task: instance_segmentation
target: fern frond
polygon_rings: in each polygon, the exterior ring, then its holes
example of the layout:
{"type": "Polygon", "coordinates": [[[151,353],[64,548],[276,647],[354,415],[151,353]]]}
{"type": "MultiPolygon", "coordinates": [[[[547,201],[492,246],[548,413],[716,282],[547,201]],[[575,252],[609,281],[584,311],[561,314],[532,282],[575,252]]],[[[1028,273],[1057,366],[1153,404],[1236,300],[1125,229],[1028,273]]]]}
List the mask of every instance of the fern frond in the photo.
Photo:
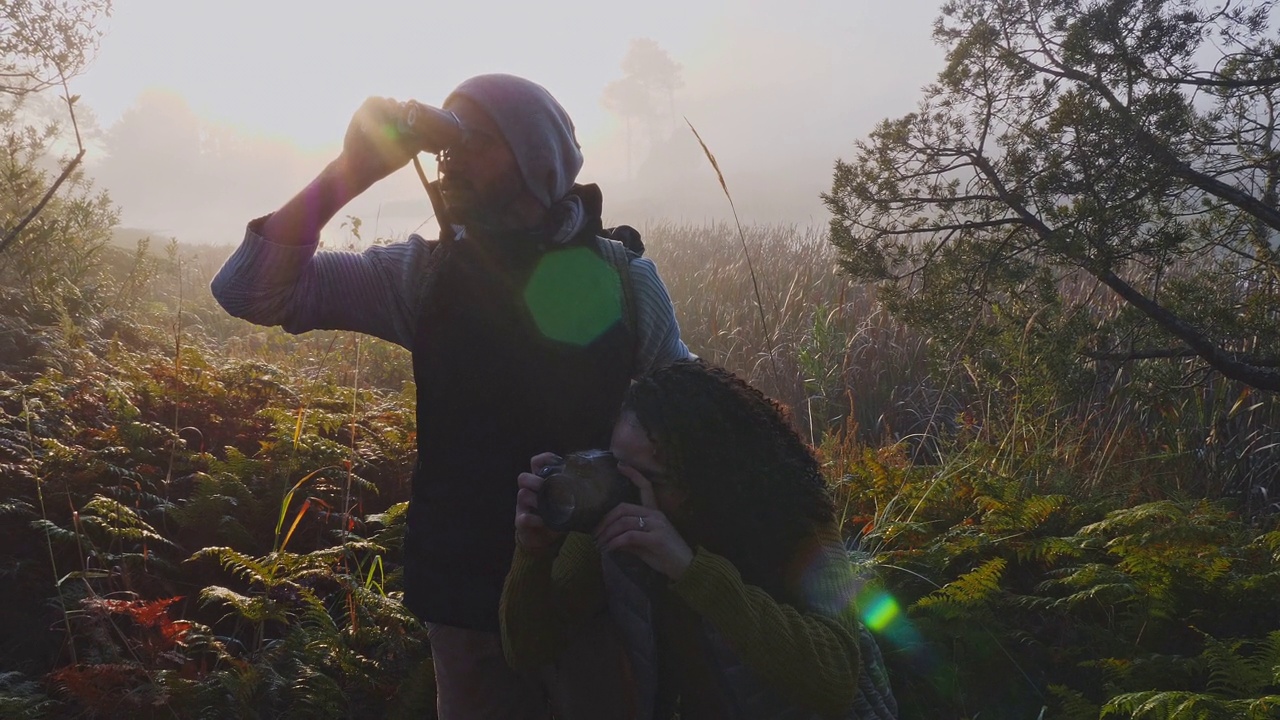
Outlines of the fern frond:
{"type": "Polygon", "coordinates": [[[228,547],[208,547],[200,550],[191,555],[186,562],[191,562],[207,558],[216,560],[226,570],[236,576],[247,581],[268,585],[274,575],[273,569],[264,562],[228,547]]]}
{"type": "Polygon", "coordinates": [[[340,634],[339,628],[328,610],[310,590],[304,588],[298,593],[301,604],[301,610],[299,614],[298,625],[312,634],[338,641],[340,634]]]}
{"type": "Polygon", "coordinates": [[[1264,670],[1269,673],[1269,684],[1280,688],[1280,631],[1272,631],[1266,638],[1258,655],[1259,662],[1264,670]]]}
{"type": "Polygon", "coordinates": [[[988,604],[1000,590],[1000,581],[1007,562],[1004,558],[994,558],[990,560],[916,602],[915,607],[927,608],[939,605],[979,606],[988,604]]]}
{"type": "MultiPolygon", "coordinates": [[[[406,522],[409,502],[405,501],[391,506],[385,512],[381,513],[371,514],[366,517],[366,523],[371,524],[379,524],[387,527],[406,522]]],[[[1279,531],[1276,535],[1280,536],[1279,531]]]]}
{"type": "Polygon", "coordinates": [[[1245,716],[1249,720],[1277,720],[1280,716],[1280,695],[1268,695],[1262,697],[1239,703],[1233,703],[1247,712],[1245,716]]]}
{"type": "Polygon", "coordinates": [[[288,688],[288,694],[292,701],[283,718],[294,718],[310,720],[329,718],[339,719],[344,717],[347,704],[346,698],[339,684],[331,677],[317,669],[304,665],[300,665],[296,676],[288,688]]]}
{"type": "Polygon", "coordinates": [[[178,640],[177,645],[183,649],[185,655],[189,658],[208,656],[216,662],[225,662],[230,661],[232,657],[225,643],[217,637],[209,626],[193,621],[184,621],[186,630],[178,640]]]}
{"type": "Polygon", "coordinates": [[[1205,697],[1194,693],[1186,692],[1145,691],[1122,694],[1112,698],[1104,705],[1100,717],[1102,718],[1115,717],[1130,718],[1134,720],[1173,720],[1175,711],[1186,706],[1187,702],[1194,703],[1196,699],[1205,697]]]}
{"type": "Polygon", "coordinates": [[[1206,686],[1209,692],[1230,698],[1250,697],[1261,693],[1270,683],[1270,667],[1263,667],[1264,663],[1260,656],[1246,657],[1239,652],[1246,644],[1240,641],[1224,641],[1208,637],[1203,654],[1208,664],[1209,678],[1206,686]]]}
{"type": "Polygon", "coordinates": [[[353,595],[357,606],[372,615],[387,620],[391,620],[408,628],[415,628],[419,626],[419,621],[416,616],[405,607],[403,603],[367,588],[356,578],[348,578],[347,587],[349,592],[353,595]]]}
{"type": "Polygon", "coordinates": [[[1068,594],[1065,599],[1073,606],[1087,600],[1102,600],[1109,603],[1114,603],[1128,600],[1140,595],[1140,588],[1130,575],[1112,565],[1100,563],[1089,563],[1052,574],[1057,576],[1041,582],[1035,588],[1040,592],[1051,592],[1059,590],[1075,591],[1068,594]]]}
{"type": "Polygon", "coordinates": [[[144,521],[134,510],[116,500],[96,494],[81,510],[81,522],[88,527],[97,528],[109,539],[133,542],[148,542],[170,547],[175,547],[171,541],[164,537],[149,524],[144,521]]]}
{"type": "Polygon", "coordinates": [[[1101,708],[1087,700],[1084,695],[1077,691],[1062,685],[1049,685],[1049,691],[1058,701],[1057,711],[1055,717],[1065,720],[1097,720],[1101,708]]]}
{"type": "Polygon", "coordinates": [[[1031,529],[1041,526],[1054,513],[1067,504],[1068,498],[1063,495],[1032,495],[1021,506],[1019,520],[1024,528],[1031,529]]]}
{"type": "Polygon", "coordinates": [[[1080,529],[1080,534],[1119,534],[1159,523],[1180,522],[1188,514],[1182,505],[1172,500],[1161,500],[1109,512],[1103,520],[1087,525],[1080,529]]]}
{"type": "Polygon", "coordinates": [[[1083,556],[1086,551],[1086,541],[1078,536],[1070,537],[1043,537],[1018,545],[1016,551],[1018,559],[1024,561],[1038,561],[1052,564],[1064,560],[1077,559],[1083,556]]]}
{"type": "Polygon", "coordinates": [[[201,590],[199,597],[202,606],[221,604],[228,606],[240,617],[252,623],[260,623],[270,620],[283,621],[287,620],[287,613],[278,603],[264,596],[246,596],[221,586],[207,586],[201,590]]]}
{"type": "Polygon", "coordinates": [[[94,547],[91,539],[83,535],[64,528],[44,518],[31,520],[30,527],[38,531],[48,534],[51,540],[60,544],[76,548],[78,542],[83,543],[87,548],[94,547]]]}
{"type": "MultiPolygon", "coordinates": [[[[0,517],[19,517],[26,518],[33,517],[37,515],[33,506],[29,503],[19,499],[11,499],[0,503],[0,517]]],[[[3,471],[3,467],[0,467],[0,471],[3,471]]]]}
{"type": "Polygon", "coordinates": [[[1276,530],[1265,534],[1259,537],[1256,541],[1273,552],[1272,561],[1276,563],[1280,563],[1280,530],[1276,530]]]}

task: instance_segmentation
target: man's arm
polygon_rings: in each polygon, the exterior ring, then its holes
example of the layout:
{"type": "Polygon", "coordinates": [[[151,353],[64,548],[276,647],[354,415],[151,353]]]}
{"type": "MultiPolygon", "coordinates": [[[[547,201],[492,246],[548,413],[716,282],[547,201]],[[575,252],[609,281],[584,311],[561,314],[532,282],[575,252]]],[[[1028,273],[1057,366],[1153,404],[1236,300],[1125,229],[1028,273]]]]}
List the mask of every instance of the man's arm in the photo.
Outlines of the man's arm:
{"type": "Polygon", "coordinates": [[[410,348],[416,327],[416,313],[433,244],[415,235],[404,242],[370,248],[361,253],[317,251],[317,241],[302,245],[280,244],[263,237],[261,227],[265,218],[250,223],[241,246],[230,256],[213,280],[210,288],[216,300],[231,315],[261,325],[277,325],[294,334],[316,329],[339,329],[366,333],[410,348]]]}
{"type": "Polygon", "coordinates": [[[430,246],[416,237],[398,245],[372,248],[364,253],[316,253],[320,231],[346,204],[383,178],[407,164],[417,150],[386,131],[402,105],[387,98],[370,98],[358,110],[347,129],[342,153],[309,184],[273,214],[250,223],[241,246],[229,259],[212,282],[213,295],[230,314],[259,324],[280,325],[294,333],[315,329],[343,329],[364,332],[405,345],[411,344],[416,292],[430,246]]]}
{"type": "Polygon", "coordinates": [[[422,147],[399,136],[396,121],[404,111],[404,104],[388,98],[373,97],[366,100],[353,116],[345,133],[342,152],[305,188],[269,217],[260,230],[264,237],[276,243],[302,245],[312,243],[323,227],[348,203],[379,181],[408,164],[422,147]]]}
{"type": "Polygon", "coordinates": [[[638,376],[677,360],[695,357],[682,340],[673,305],[667,290],[658,273],[656,266],[651,259],[642,257],[631,260],[629,267],[636,308],[636,331],[639,342],[635,367],[638,376]]]}
{"type": "Polygon", "coordinates": [[[320,231],[343,207],[370,187],[378,179],[362,171],[357,162],[344,153],[326,166],[312,182],[267,218],[260,228],[261,236],[283,245],[305,245],[313,243],[319,236],[320,231]]]}

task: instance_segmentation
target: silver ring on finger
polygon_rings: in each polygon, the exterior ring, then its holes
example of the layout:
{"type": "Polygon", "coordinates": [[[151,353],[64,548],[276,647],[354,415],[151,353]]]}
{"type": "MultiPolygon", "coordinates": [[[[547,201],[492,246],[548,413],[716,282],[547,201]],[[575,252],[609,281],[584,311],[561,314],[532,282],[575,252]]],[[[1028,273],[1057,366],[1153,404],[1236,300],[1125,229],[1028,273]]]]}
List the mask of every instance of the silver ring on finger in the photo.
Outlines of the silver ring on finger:
{"type": "Polygon", "coordinates": [[[644,516],[636,516],[638,521],[638,528],[642,531],[646,530],[646,522],[644,516]]]}

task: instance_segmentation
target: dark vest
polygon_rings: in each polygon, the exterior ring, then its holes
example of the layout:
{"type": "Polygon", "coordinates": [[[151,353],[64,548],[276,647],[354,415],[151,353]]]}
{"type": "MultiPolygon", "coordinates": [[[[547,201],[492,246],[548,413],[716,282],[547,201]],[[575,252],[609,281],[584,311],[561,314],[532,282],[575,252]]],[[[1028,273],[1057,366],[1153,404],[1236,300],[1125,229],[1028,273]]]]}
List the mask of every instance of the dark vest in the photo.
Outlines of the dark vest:
{"type": "Polygon", "coordinates": [[[616,266],[600,256],[606,251],[589,231],[567,245],[546,248],[531,238],[441,240],[438,247],[412,352],[417,393],[418,464],[415,471],[404,547],[405,603],[423,621],[496,632],[499,600],[514,548],[514,516],[518,474],[529,470],[531,456],[606,447],[634,366],[634,340],[625,316],[623,285],[616,266]]]}

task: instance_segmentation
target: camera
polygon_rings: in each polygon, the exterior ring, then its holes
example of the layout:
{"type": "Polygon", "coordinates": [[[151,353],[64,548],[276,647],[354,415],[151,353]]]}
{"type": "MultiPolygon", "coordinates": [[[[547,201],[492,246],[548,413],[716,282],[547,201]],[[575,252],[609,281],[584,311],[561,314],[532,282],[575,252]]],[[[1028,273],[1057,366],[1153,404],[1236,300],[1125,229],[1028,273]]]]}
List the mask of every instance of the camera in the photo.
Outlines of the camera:
{"type": "Polygon", "coordinates": [[[610,452],[602,450],[588,450],[568,454],[561,463],[542,468],[538,474],[545,479],[538,496],[538,513],[547,527],[558,532],[590,532],[609,511],[622,502],[640,503],[638,487],[618,471],[616,458],[610,452]]]}

